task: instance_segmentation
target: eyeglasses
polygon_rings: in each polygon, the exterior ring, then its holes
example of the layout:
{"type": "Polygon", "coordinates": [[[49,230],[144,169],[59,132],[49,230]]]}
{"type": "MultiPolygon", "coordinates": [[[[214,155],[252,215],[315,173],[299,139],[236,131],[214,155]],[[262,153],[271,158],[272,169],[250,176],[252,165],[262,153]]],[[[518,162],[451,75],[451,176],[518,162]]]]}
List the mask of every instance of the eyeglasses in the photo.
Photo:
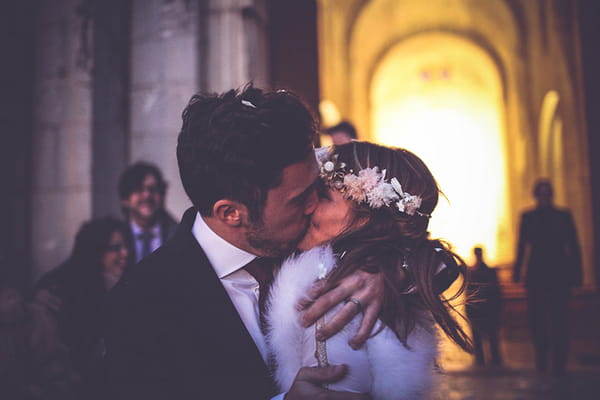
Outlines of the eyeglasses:
{"type": "Polygon", "coordinates": [[[121,243],[122,244],[109,244],[107,247],[106,252],[119,252],[123,250],[129,250],[126,245],[121,243]]]}
{"type": "Polygon", "coordinates": [[[142,193],[146,191],[150,193],[151,194],[159,194],[160,192],[159,187],[154,185],[149,185],[147,186],[142,186],[138,188],[133,192],[138,193],[142,193]]]}

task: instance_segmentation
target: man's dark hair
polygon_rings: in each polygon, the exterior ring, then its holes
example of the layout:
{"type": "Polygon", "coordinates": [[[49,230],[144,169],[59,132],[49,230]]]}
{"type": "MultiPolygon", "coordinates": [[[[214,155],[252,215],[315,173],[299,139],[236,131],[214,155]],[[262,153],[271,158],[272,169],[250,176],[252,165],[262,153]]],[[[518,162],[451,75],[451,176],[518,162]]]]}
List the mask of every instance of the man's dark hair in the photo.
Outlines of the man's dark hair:
{"type": "Polygon", "coordinates": [[[535,183],[534,185],[533,194],[535,198],[539,197],[544,189],[548,191],[551,196],[553,195],[553,187],[551,181],[545,178],[539,178],[535,183]]]}
{"type": "Polygon", "coordinates": [[[127,200],[131,194],[141,189],[143,182],[147,175],[153,175],[157,181],[159,193],[164,196],[166,192],[167,185],[163,178],[161,171],[155,165],[145,162],[136,162],[124,170],[120,177],[118,188],[118,193],[121,200],[127,200]]]}
{"type": "Polygon", "coordinates": [[[357,139],[357,133],[356,129],[353,124],[347,121],[343,121],[327,129],[326,132],[329,136],[330,135],[335,132],[344,132],[348,134],[351,139],[357,139]]]}
{"type": "Polygon", "coordinates": [[[192,97],[182,116],[183,122],[178,138],[177,157],[183,187],[194,205],[202,215],[209,216],[216,201],[225,198],[241,202],[248,208],[251,220],[256,221],[260,218],[268,190],[280,185],[283,168],[302,161],[311,153],[316,130],[315,121],[310,111],[297,96],[288,91],[266,92],[249,84],[242,91],[232,90],[222,94],[199,94],[192,97]]]}

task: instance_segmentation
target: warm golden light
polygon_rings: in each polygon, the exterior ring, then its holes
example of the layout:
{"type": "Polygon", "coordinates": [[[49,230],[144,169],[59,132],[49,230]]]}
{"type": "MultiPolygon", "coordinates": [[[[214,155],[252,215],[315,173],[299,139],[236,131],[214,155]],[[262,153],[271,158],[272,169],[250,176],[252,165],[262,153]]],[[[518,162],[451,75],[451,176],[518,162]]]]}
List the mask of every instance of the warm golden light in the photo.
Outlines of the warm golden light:
{"type": "Polygon", "coordinates": [[[485,246],[488,264],[494,265],[511,261],[513,244],[507,218],[507,190],[503,124],[503,109],[501,83],[495,64],[483,50],[463,39],[443,34],[426,34],[402,42],[388,52],[375,72],[371,88],[372,122],[374,140],[387,144],[407,148],[421,157],[431,169],[448,201],[442,198],[431,220],[430,227],[433,236],[447,239],[454,245],[457,252],[469,260],[474,245],[485,246]]]}
{"type": "Polygon", "coordinates": [[[341,121],[341,117],[338,109],[334,102],[330,100],[320,100],[319,107],[319,112],[321,117],[321,121],[322,125],[326,127],[330,127],[337,124],[341,121]]]}

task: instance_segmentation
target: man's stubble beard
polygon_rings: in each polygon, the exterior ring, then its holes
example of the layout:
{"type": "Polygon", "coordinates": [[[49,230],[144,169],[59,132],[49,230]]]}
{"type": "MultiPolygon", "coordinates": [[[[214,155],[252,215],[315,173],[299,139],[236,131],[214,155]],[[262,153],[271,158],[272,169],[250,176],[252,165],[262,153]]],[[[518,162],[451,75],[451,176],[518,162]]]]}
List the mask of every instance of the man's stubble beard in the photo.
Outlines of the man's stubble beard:
{"type": "Polygon", "coordinates": [[[304,237],[309,227],[309,220],[307,219],[305,226],[297,238],[287,241],[278,240],[269,236],[275,236],[266,234],[266,230],[261,220],[257,222],[246,232],[246,241],[254,248],[261,251],[265,257],[285,257],[289,255],[298,248],[296,247],[304,237]]]}

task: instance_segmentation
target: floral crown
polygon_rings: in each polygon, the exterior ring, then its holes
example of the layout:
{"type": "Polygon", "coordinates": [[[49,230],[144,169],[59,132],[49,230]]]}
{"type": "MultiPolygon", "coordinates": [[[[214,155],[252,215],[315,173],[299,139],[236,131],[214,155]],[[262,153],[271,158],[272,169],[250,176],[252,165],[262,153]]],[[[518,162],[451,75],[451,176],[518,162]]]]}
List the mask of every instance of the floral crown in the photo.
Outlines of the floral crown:
{"type": "Polygon", "coordinates": [[[360,170],[357,176],[345,163],[338,160],[339,154],[330,154],[324,155],[324,149],[319,149],[318,157],[320,164],[320,176],[327,185],[343,193],[345,198],[361,203],[366,203],[372,208],[377,209],[384,206],[391,207],[396,207],[399,211],[411,216],[416,215],[429,218],[429,214],[418,211],[422,201],[420,196],[404,192],[400,183],[395,177],[386,181],[386,170],[379,171],[379,167],[365,168],[360,170]]]}

